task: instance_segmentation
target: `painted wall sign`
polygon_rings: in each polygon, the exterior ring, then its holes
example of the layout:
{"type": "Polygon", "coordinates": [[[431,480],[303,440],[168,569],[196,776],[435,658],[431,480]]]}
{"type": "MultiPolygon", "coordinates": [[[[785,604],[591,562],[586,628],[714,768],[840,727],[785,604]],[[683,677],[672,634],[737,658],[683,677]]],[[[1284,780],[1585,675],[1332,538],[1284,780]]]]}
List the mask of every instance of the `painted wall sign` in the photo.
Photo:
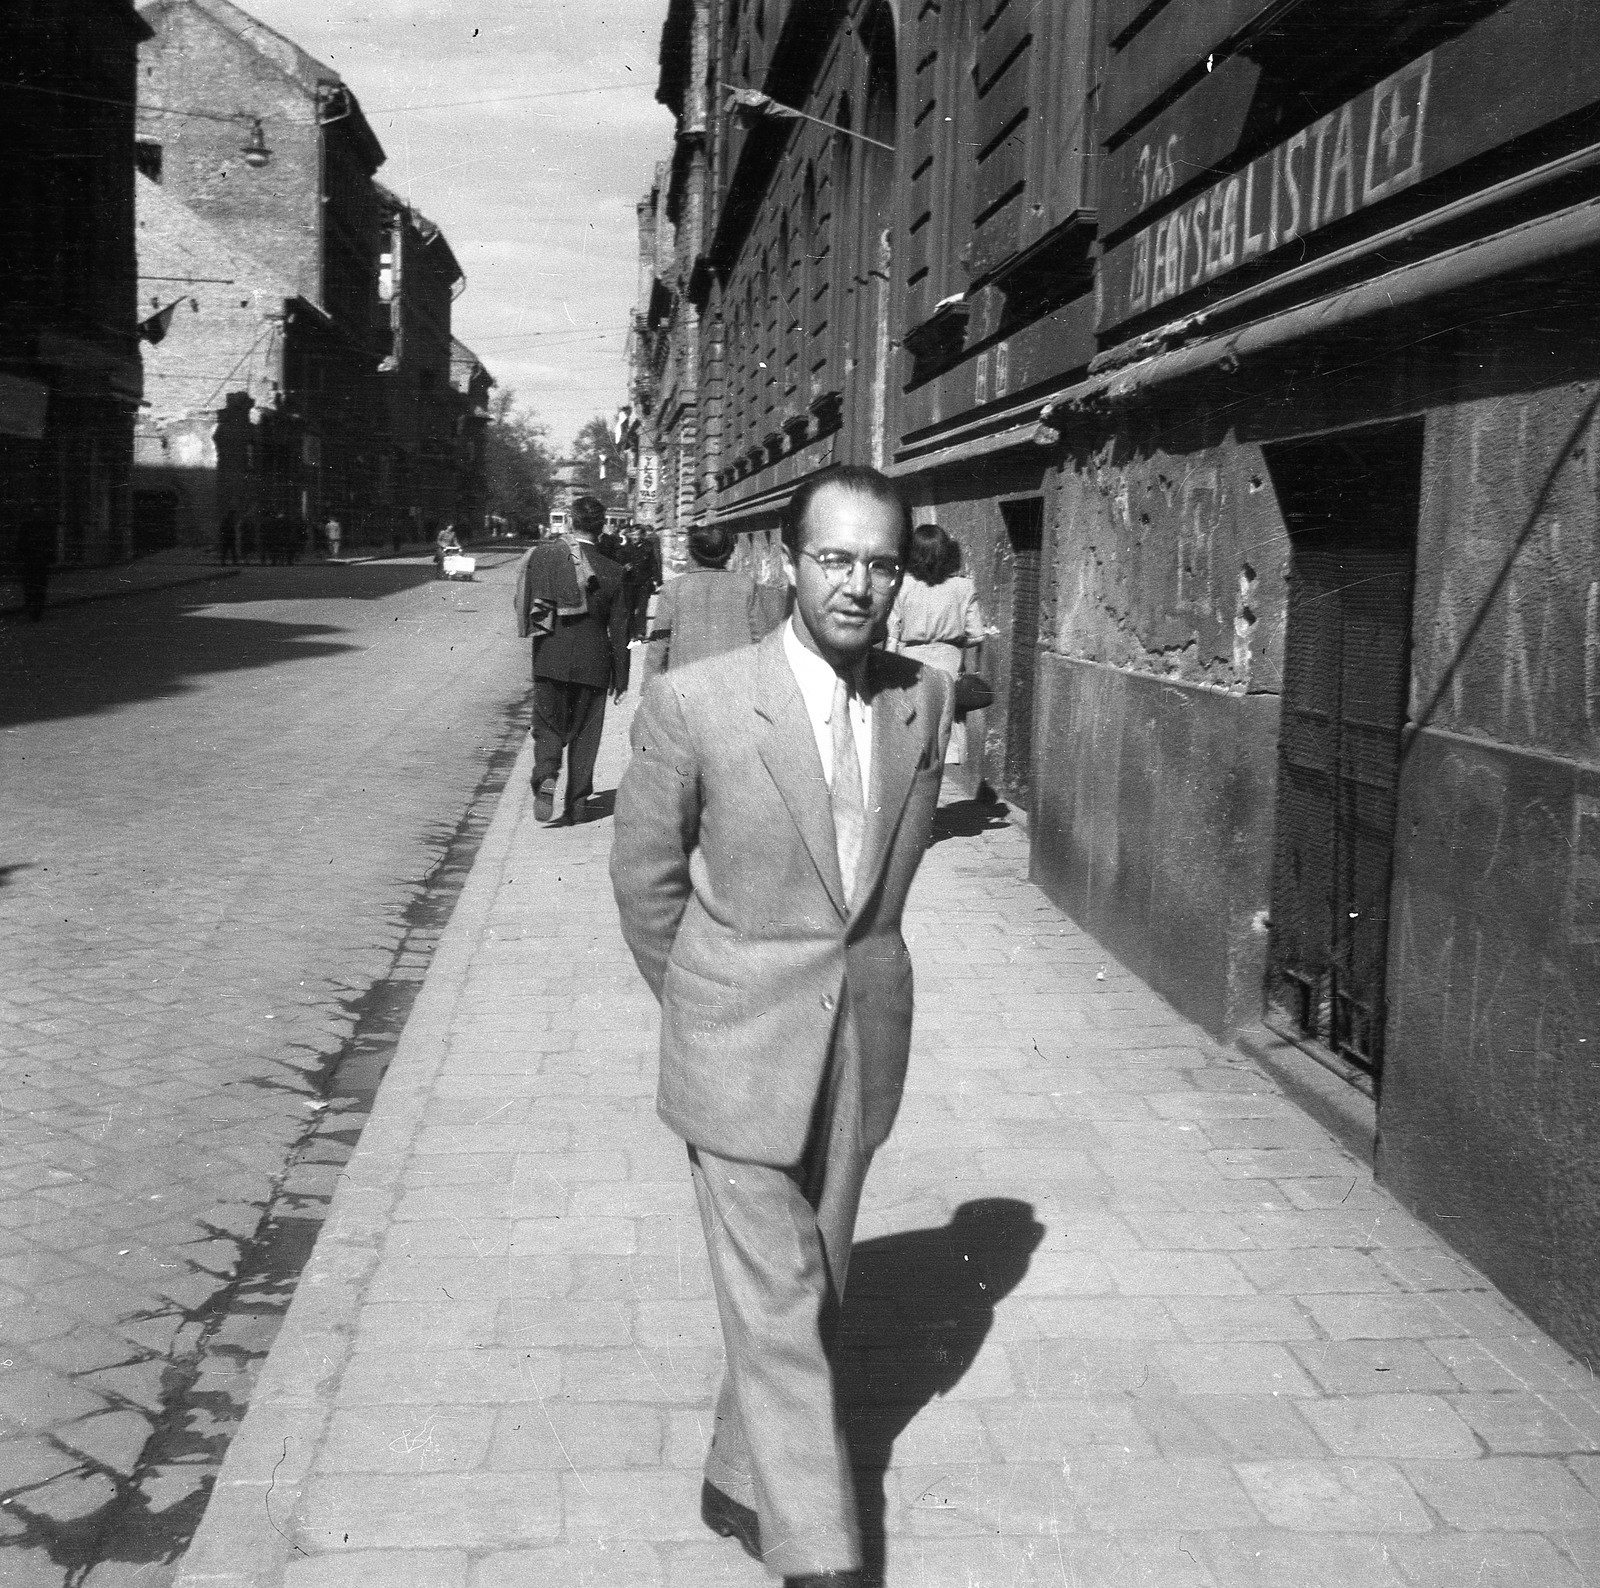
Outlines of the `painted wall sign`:
{"type": "Polygon", "coordinates": [[[1418,183],[1425,173],[1433,52],[1299,132],[1234,175],[1209,187],[1113,250],[1104,263],[1109,288],[1102,328],[1136,317],[1418,183]]]}
{"type": "MultiPolygon", "coordinates": [[[[1600,100],[1600,83],[1592,64],[1600,44],[1600,6],[1573,7],[1569,0],[1518,0],[1284,141],[1235,173],[1215,181],[1107,252],[1103,262],[1102,332],[1154,309],[1392,195],[1600,100]]],[[[1206,81],[1109,158],[1106,215],[1132,217],[1181,191],[1184,175],[1224,157],[1221,145],[1239,120],[1229,96],[1238,85],[1206,81]]]]}

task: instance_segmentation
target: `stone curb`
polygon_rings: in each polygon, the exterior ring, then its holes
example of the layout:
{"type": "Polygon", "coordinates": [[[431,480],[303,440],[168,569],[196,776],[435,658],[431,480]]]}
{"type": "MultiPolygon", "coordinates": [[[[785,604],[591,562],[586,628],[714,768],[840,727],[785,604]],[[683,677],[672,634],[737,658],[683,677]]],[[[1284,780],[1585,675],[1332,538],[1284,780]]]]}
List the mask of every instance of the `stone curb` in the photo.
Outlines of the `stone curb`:
{"type": "Polygon", "coordinates": [[[288,1526],[326,1428],[350,1351],[356,1318],[397,1198],[399,1177],[435,1078],[446,1056],[456,1013],[479,941],[494,907],[513,843],[531,797],[528,774],[533,745],[526,740],[420,990],[357,1146],[256,1384],[243,1423],[228,1449],[203,1517],[178,1570],[175,1588],[260,1588],[280,1582],[294,1544],[288,1526]]]}
{"type": "MultiPolygon", "coordinates": [[[[225,570],[220,567],[207,573],[120,589],[91,592],[87,594],[52,597],[47,602],[45,611],[115,599],[119,599],[219,580],[238,577],[242,569],[225,570]]],[[[24,614],[27,608],[21,603],[0,607],[0,618],[24,614]]]]}

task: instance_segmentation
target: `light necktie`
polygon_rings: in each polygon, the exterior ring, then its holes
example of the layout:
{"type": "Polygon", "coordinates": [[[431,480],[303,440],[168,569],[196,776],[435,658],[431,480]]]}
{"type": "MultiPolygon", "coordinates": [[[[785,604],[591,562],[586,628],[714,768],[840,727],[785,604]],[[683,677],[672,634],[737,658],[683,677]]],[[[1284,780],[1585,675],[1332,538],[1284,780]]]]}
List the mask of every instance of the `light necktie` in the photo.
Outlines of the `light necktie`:
{"type": "Polygon", "coordinates": [[[851,691],[845,679],[839,676],[836,680],[831,714],[833,773],[831,800],[837,851],[846,905],[852,900],[865,831],[865,808],[860,765],[850,711],[851,691]]]}

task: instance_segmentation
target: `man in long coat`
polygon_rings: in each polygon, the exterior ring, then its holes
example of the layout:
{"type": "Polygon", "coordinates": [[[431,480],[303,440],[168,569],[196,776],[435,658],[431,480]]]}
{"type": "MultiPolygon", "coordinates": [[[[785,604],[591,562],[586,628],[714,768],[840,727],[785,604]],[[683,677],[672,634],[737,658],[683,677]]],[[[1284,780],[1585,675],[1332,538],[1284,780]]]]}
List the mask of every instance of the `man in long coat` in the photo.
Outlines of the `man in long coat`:
{"type": "Polygon", "coordinates": [[[900,928],[903,904],[930,835],[952,714],[949,679],[874,648],[900,583],[911,519],[891,480],[854,466],[816,474],[794,494],[784,532],[786,568],[795,590],[795,616],[755,648],[715,657],[653,680],[632,723],[633,760],[619,787],[611,871],[625,937],[661,1008],[660,1115],[686,1141],[728,1357],[702,1489],[702,1518],[796,1588],[860,1583],[861,1552],[849,1463],[835,1408],[831,1354],[861,1190],[872,1153],[887,1138],[901,1098],[912,1020],[912,968],[900,928]]]}
{"type": "Polygon", "coordinates": [[[520,635],[533,641],[534,708],[531,731],[536,745],[532,778],[536,819],[549,823],[554,815],[554,795],[565,752],[568,774],[562,821],[584,821],[603,729],[607,690],[619,701],[627,689],[629,674],[628,626],[629,612],[622,568],[599,553],[595,540],[604,522],[604,507],[595,497],[585,495],[572,502],[570,531],[532,548],[517,567],[514,599],[520,635]]]}

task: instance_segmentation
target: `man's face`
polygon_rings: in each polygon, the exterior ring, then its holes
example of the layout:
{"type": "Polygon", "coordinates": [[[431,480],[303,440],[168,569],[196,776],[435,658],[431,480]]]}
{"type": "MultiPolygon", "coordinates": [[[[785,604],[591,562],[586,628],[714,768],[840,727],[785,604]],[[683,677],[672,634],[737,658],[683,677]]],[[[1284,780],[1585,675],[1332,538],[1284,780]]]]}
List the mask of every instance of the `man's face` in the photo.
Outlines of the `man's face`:
{"type": "Polygon", "coordinates": [[[785,562],[796,593],[795,606],[800,637],[840,671],[849,671],[864,656],[882,630],[899,587],[899,575],[887,582],[873,577],[867,563],[899,565],[902,517],[895,507],[841,486],[826,486],[812,499],[800,531],[800,555],[785,562]],[[816,559],[842,560],[847,557],[854,561],[841,578],[816,559]]]}

